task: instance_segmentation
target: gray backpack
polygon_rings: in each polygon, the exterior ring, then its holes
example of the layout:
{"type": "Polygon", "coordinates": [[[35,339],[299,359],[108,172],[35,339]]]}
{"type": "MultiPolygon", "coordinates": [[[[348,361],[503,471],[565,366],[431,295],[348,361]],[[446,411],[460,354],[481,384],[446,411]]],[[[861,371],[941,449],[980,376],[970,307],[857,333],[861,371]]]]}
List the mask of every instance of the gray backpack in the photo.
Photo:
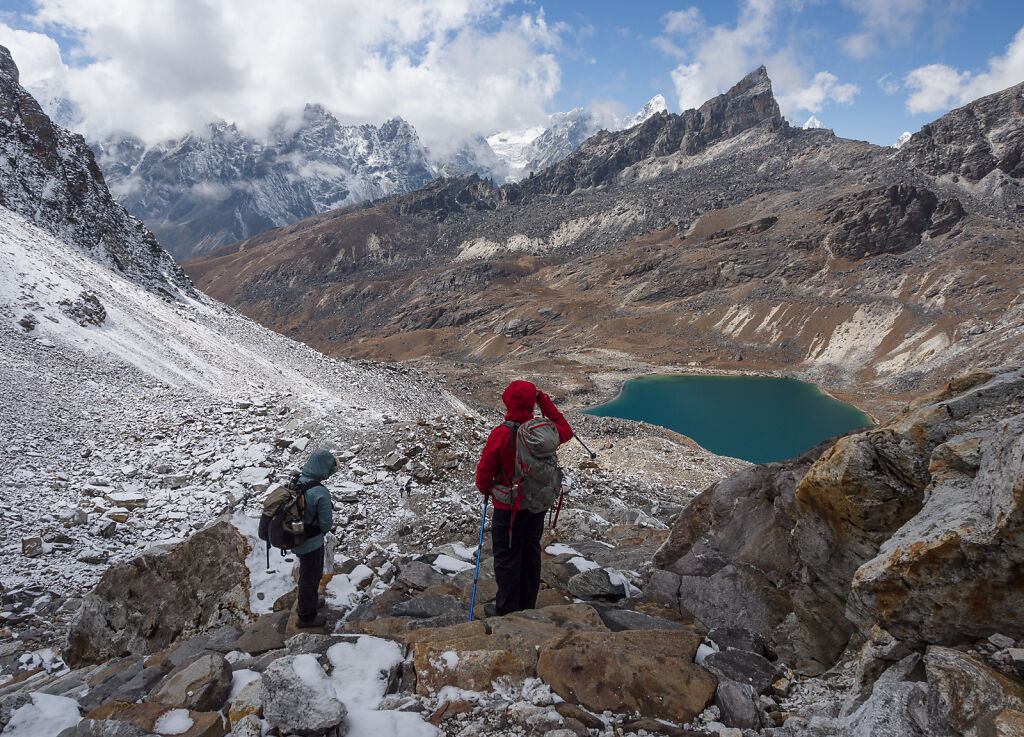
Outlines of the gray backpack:
{"type": "Polygon", "coordinates": [[[562,471],[558,465],[557,450],[560,440],[555,424],[546,418],[534,418],[522,424],[506,422],[511,431],[515,446],[515,469],[511,475],[512,489],[495,488],[495,492],[504,492],[506,499],[499,500],[515,508],[521,508],[533,513],[546,512],[551,508],[562,487],[562,471]]]}

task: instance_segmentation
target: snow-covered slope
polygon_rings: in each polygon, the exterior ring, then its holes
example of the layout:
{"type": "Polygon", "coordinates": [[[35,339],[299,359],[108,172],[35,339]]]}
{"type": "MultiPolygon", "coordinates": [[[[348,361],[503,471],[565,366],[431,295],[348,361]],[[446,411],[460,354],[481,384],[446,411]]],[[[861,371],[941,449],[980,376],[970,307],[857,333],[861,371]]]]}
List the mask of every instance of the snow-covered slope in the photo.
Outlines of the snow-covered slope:
{"type": "MultiPolygon", "coordinates": [[[[460,418],[466,407],[431,382],[394,371],[333,360],[262,327],[202,295],[171,303],[96,263],[9,210],[0,207],[0,399],[5,409],[0,415],[0,473],[7,494],[16,494],[19,503],[2,505],[3,525],[18,532],[6,535],[0,550],[0,569],[5,585],[44,578],[43,569],[59,564],[69,588],[87,583],[98,569],[78,557],[107,560],[122,557],[156,540],[178,538],[212,517],[279,468],[301,457],[297,452],[328,437],[335,448],[375,441],[386,417],[407,419],[447,414],[460,418]],[[36,558],[22,557],[21,536],[42,535],[48,554],[36,558]],[[108,533],[104,529],[137,497],[142,508],[108,533]],[[64,529],[78,511],[84,522],[64,529]]],[[[399,505],[399,477],[371,475],[380,505],[399,505]]],[[[339,477],[362,489],[356,473],[348,467],[339,477]]],[[[397,524],[402,515],[393,513],[387,524],[397,524]]]]}
{"type": "Polygon", "coordinates": [[[802,126],[802,129],[806,130],[819,129],[823,129],[825,126],[816,116],[812,115],[802,126]]]}

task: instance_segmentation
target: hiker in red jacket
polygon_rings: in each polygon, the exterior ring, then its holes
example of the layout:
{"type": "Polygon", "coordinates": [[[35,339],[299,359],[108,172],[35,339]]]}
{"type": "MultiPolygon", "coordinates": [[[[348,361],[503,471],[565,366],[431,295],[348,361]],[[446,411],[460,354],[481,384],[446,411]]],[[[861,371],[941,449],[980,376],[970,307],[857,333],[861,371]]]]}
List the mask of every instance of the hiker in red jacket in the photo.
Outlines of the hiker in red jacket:
{"type": "MultiPolygon", "coordinates": [[[[532,513],[517,506],[514,487],[515,441],[512,428],[502,423],[491,432],[477,467],[476,484],[482,494],[489,494],[493,497],[492,539],[495,575],[498,588],[495,613],[500,616],[515,611],[534,608],[540,584],[541,564],[541,540],[543,532],[545,512],[532,513]]],[[[555,424],[560,444],[574,437],[572,429],[547,394],[537,390],[533,383],[517,380],[511,383],[501,395],[507,410],[506,423],[522,424],[533,418],[534,408],[538,404],[542,415],[555,424]]]]}

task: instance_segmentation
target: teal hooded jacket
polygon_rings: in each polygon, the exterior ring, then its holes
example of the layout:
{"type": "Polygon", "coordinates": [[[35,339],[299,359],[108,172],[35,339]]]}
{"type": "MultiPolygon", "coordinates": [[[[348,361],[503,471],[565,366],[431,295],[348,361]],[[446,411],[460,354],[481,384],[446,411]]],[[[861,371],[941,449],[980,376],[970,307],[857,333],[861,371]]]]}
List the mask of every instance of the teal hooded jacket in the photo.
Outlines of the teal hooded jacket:
{"type": "MultiPolygon", "coordinates": [[[[306,508],[304,519],[305,525],[316,523],[321,530],[328,531],[332,528],[332,503],[329,490],[321,483],[310,488],[305,492],[306,508]]],[[[322,481],[334,473],[337,467],[337,461],[330,451],[321,449],[314,452],[304,465],[299,481],[303,483],[315,480],[322,481]]],[[[324,544],[324,534],[320,533],[293,549],[294,554],[302,555],[315,551],[324,544]]]]}

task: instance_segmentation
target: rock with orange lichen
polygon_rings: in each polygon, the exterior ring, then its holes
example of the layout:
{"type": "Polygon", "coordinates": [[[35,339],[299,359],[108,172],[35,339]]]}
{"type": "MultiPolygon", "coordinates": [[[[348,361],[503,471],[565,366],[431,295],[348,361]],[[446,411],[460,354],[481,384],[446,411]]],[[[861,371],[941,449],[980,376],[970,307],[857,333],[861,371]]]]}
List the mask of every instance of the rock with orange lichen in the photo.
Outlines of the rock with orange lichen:
{"type": "Polygon", "coordinates": [[[942,463],[942,474],[927,489],[927,501],[916,516],[882,544],[877,556],[862,565],[853,578],[847,611],[860,623],[876,622],[901,639],[953,644],[999,632],[1018,638],[1024,636],[1024,480],[1024,413],[998,424],[980,445],[959,442],[949,455],[959,460],[942,463]]]}
{"type": "Polygon", "coordinates": [[[800,672],[820,672],[835,662],[855,628],[868,635],[876,624],[909,644],[955,644],[999,632],[1024,638],[1024,413],[1024,369],[1003,368],[957,379],[935,394],[914,402],[889,423],[841,438],[833,444],[787,462],[750,467],[704,491],[681,515],[654,559],[660,570],[651,579],[648,595],[666,605],[685,607],[707,626],[723,626],[740,621],[766,638],[778,654],[800,672]]]}

